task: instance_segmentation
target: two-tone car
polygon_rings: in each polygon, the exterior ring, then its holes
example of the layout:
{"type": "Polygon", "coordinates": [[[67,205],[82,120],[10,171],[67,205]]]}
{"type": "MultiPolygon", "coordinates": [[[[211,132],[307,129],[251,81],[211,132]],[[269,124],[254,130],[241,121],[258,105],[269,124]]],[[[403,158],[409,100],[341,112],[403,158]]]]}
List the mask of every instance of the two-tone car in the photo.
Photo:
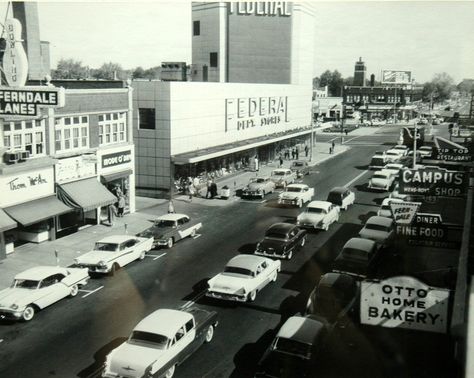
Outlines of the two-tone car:
{"type": "Polygon", "coordinates": [[[274,224],[268,228],[262,241],[258,242],[256,246],[255,254],[265,256],[277,258],[290,259],[292,258],[294,252],[305,244],[307,232],[304,230],[293,224],[280,222],[274,224]]]}
{"type": "Polygon", "coordinates": [[[302,207],[304,203],[311,201],[311,200],[314,195],[314,189],[305,184],[293,184],[286,186],[285,192],[280,193],[278,197],[278,204],[302,207]]]}
{"type": "Polygon", "coordinates": [[[292,184],[296,179],[296,173],[294,172],[290,169],[279,168],[272,171],[271,174],[270,179],[275,183],[276,187],[281,187],[285,188],[288,184],[292,184]]]}
{"type": "Polygon", "coordinates": [[[355,202],[355,195],[353,191],[346,187],[333,187],[330,191],[327,197],[326,201],[330,202],[335,205],[339,206],[340,210],[347,210],[347,208],[355,202]]]}
{"type": "Polygon", "coordinates": [[[204,343],[208,343],[212,340],[215,328],[218,324],[216,311],[209,311],[195,307],[184,310],[160,309],[155,311],[146,317],[137,324],[126,341],[108,354],[101,377],[112,378],[129,378],[162,377],[171,378],[174,374],[177,366],[182,363],[204,343]]]}
{"type": "Polygon", "coordinates": [[[255,300],[258,292],[262,290],[268,283],[277,281],[278,272],[282,269],[280,260],[274,260],[264,257],[252,255],[239,255],[232,258],[227,264],[223,272],[218,274],[208,281],[208,289],[205,296],[219,299],[243,302],[247,301],[251,302],[255,300]]]}
{"type": "Polygon", "coordinates": [[[38,266],[24,271],[16,275],[12,284],[9,288],[0,291],[0,317],[26,321],[32,320],[36,312],[68,296],[73,297],[77,295],[80,286],[86,285],[89,279],[88,269],[68,268],[56,266],[38,266]]]}
{"type": "Polygon", "coordinates": [[[140,237],[153,238],[153,247],[162,246],[169,248],[173,247],[174,243],[187,237],[194,237],[202,227],[202,223],[197,221],[193,221],[190,217],[185,214],[176,213],[172,213],[161,216],[156,219],[151,227],[150,227],[136,235],[140,237]]]}
{"type": "Polygon", "coordinates": [[[399,161],[404,155],[400,155],[402,154],[398,151],[392,149],[385,151],[385,155],[387,162],[392,163],[399,161]]]}
{"type": "Polygon", "coordinates": [[[140,237],[128,235],[114,235],[101,239],[94,244],[93,250],[74,259],[75,266],[88,269],[90,273],[100,273],[113,275],[115,271],[136,260],[143,260],[147,252],[151,250],[153,246],[153,237],[140,237]]]}
{"type": "Polygon", "coordinates": [[[381,216],[371,216],[366,222],[363,228],[359,232],[359,236],[362,238],[369,239],[375,241],[379,246],[384,247],[388,245],[392,241],[395,236],[395,223],[393,219],[381,216]]]}
{"type": "Polygon", "coordinates": [[[372,157],[371,160],[369,167],[371,169],[375,169],[382,168],[387,164],[388,160],[388,159],[385,154],[385,151],[376,151],[372,157]]]}
{"type": "Polygon", "coordinates": [[[330,225],[338,221],[339,220],[340,208],[332,203],[327,201],[311,201],[301,214],[299,214],[297,218],[297,225],[304,228],[321,229],[327,231],[330,225]]]}
{"type": "Polygon", "coordinates": [[[382,191],[389,191],[393,184],[395,179],[395,177],[391,172],[383,170],[379,170],[381,171],[376,171],[370,179],[368,184],[368,188],[373,190],[382,191]]]}
{"type": "Polygon", "coordinates": [[[248,184],[242,191],[242,198],[257,197],[264,198],[266,194],[273,193],[276,186],[274,182],[268,177],[256,177],[250,179],[248,184]]]}

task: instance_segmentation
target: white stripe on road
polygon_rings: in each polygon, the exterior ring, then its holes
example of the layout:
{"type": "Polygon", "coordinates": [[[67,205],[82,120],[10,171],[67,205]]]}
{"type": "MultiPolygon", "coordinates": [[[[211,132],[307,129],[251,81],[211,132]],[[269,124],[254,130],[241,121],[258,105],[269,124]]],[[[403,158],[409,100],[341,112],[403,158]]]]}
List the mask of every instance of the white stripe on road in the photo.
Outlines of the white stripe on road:
{"type": "MultiPolygon", "coordinates": [[[[81,297],[84,298],[102,289],[105,286],[100,286],[100,287],[92,291],[88,291],[88,293],[81,297]]],[[[85,290],[80,290],[83,291],[87,291],[85,290]]]]}
{"type": "Polygon", "coordinates": [[[353,179],[344,185],[345,187],[349,187],[350,186],[361,177],[368,172],[369,172],[369,170],[365,170],[353,179]]]}
{"type": "Polygon", "coordinates": [[[154,261],[166,255],[166,253],[163,253],[157,256],[155,255],[149,255],[150,257],[154,257],[153,259],[154,261]]]}
{"type": "Polygon", "coordinates": [[[4,340],[5,339],[0,339],[0,343],[2,343],[4,340]]]}
{"type": "Polygon", "coordinates": [[[202,236],[202,234],[197,234],[195,235],[191,238],[196,239],[202,236]]]}
{"type": "Polygon", "coordinates": [[[361,136],[357,136],[347,140],[342,143],[345,144],[355,139],[362,137],[362,134],[361,136]]]}
{"type": "Polygon", "coordinates": [[[197,301],[206,294],[206,290],[204,290],[196,295],[193,299],[187,302],[181,306],[181,309],[184,309],[192,307],[195,303],[197,301]]]}

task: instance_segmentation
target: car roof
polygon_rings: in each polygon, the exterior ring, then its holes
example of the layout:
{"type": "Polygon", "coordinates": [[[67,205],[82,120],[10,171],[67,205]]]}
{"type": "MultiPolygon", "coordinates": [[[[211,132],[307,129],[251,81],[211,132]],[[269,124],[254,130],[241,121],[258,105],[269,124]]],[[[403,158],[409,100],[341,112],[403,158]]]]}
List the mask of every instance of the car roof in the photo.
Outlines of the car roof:
{"type": "Polygon", "coordinates": [[[289,184],[291,185],[287,185],[287,188],[291,187],[298,188],[305,188],[309,186],[305,184],[289,184]]]}
{"type": "Polygon", "coordinates": [[[296,226],[294,225],[289,223],[279,222],[281,223],[276,223],[270,226],[267,230],[267,232],[271,230],[271,231],[275,231],[278,233],[287,233],[296,226]]]}
{"type": "Polygon", "coordinates": [[[184,217],[188,217],[187,215],[179,213],[173,213],[169,214],[166,214],[159,217],[155,220],[168,220],[175,221],[184,217]]]}
{"type": "Polygon", "coordinates": [[[349,288],[353,286],[356,280],[351,276],[347,274],[333,272],[329,272],[321,276],[320,280],[318,284],[319,287],[323,286],[327,287],[340,289],[349,288]]]}
{"type": "Polygon", "coordinates": [[[382,225],[388,227],[392,225],[393,221],[391,218],[384,217],[378,216],[371,216],[366,222],[366,224],[370,224],[369,223],[373,224],[377,224],[382,225]]]}
{"type": "Polygon", "coordinates": [[[324,324],[312,318],[297,316],[292,316],[285,322],[278,332],[277,337],[294,340],[303,343],[309,344],[313,344],[315,339],[321,332],[324,328],[324,324]]]}
{"type": "Polygon", "coordinates": [[[368,251],[372,249],[375,243],[373,240],[355,237],[350,239],[345,243],[343,249],[348,248],[353,248],[355,249],[368,251]]]}
{"type": "Polygon", "coordinates": [[[396,145],[392,148],[396,148],[401,149],[399,148],[407,149],[408,147],[404,145],[396,145]]]}
{"type": "Polygon", "coordinates": [[[346,187],[335,187],[330,190],[330,193],[338,193],[342,194],[346,192],[349,189],[346,187]]]}
{"type": "Polygon", "coordinates": [[[120,244],[128,240],[133,239],[134,239],[133,235],[112,235],[110,236],[109,236],[99,240],[98,242],[101,243],[113,243],[120,244]]]}
{"type": "Polygon", "coordinates": [[[169,309],[158,309],[140,321],[134,329],[134,331],[139,331],[148,332],[165,336],[172,339],[180,327],[193,318],[192,315],[187,312],[169,309]]]}
{"type": "Polygon", "coordinates": [[[375,171],[374,174],[374,175],[377,174],[391,175],[391,173],[387,171],[382,169],[382,170],[375,171]]]}
{"type": "Polygon", "coordinates": [[[306,206],[310,207],[315,208],[322,208],[327,210],[332,204],[331,202],[326,201],[314,200],[316,201],[312,201],[306,206]]]}
{"type": "Polygon", "coordinates": [[[14,277],[15,279],[28,280],[37,280],[39,281],[53,274],[62,273],[67,274],[66,268],[59,267],[53,266],[38,266],[26,270],[18,274],[14,277]]]}
{"type": "Polygon", "coordinates": [[[282,169],[275,169],[271,172],[282,172],[280,171],[286,172],[290,171],[291,173],[291,170],[290,169],[286,169],[280,168],[282,169]]]}
{"type": "Polygon", "coordinates": [[[267,258],[259,256],[254,255],[242,254],[243,255],[238,255],[234,257],[230,260],[229,261],[226,266],[230,267],[236,267],[243,268],[248,270],[253,271],[256,269],[257,265],[264,261],[265,260],[267,260],[267,258]]]}

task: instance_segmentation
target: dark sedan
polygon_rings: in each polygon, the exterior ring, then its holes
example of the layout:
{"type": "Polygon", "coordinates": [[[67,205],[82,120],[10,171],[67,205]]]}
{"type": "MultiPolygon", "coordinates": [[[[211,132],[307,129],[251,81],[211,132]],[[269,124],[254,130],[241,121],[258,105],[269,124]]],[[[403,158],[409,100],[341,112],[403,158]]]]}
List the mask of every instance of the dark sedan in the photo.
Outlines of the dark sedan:
{"type": "Polygon", "coordinates": [[[291,259],[295,250],[300,247],[304,246],[306,239],[306,230],[303,230],[293,224],[285,223],[275,223],[266,232],[263,240],[257,244],[255,254],[271,257],[291,259]]]}

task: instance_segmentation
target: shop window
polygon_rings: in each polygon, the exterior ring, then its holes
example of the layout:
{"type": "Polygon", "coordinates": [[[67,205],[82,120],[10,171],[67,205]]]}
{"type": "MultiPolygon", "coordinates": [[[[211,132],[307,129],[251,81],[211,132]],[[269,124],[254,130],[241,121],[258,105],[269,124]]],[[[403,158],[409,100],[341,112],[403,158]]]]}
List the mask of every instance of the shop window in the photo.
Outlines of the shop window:
{"type": "Polygon", "coordinates": [[[71,123],[71,118],[67,117],[65,118],[64,119],[64,124],[66,125],[70,125],[71,123]]]}
{"type": "Polygon", "coordinates": [[[125,125],[124,123],[120,123],[120,138],[121,140],[125,140],[125,125]]]}
{"type": "Polygon", "coordinates": [[[55,133],[55,149],[56,151],[60,151],[62,147],[61,142],[61,137],[62,135],[61,130],[56,130],[55,133]]]}
{"type": "Polygon", "coordinates": [[[20,130],[22,129],[21,122],[15,122],[14,125],[14,130],[20,130]]]}
{"type": "Polygon", "coordinates": [[[193,21],[193,36],[199,36],[200,34],[200,21],[193,21]]]}
{"type": "Polygon", "coordinates": [[[139,108],[139,129],[154,129],[156,128],[155,121],[155,109],[153,108],[139,108]]]}
{"type": "Polygon", "coordinates": [[[99,117],[99,144],[103,145],[105,144],[118,143],[126,141],[126,135],[125,130],[126,126],[126,112],[120,113],[112,113],[101,115],[99,117]],[[123,125],[123,132],[118,132],[122,130],[122,123],[123,125]]]}
{"type": "Polygon", "coordinates": [[[80,118],[78,117],[74,117],[73,120],[74,125],[75,124],[79,124],[80,122],[80,118]]]}
{"type": "Polygon", "coordinates": [[[31,156],[38,154],[43,154],[43,149],[42,142],[44,138],[45,128],[45,121],[43,120],[37,122],[31,121],[4,122],[4,136],[3,140],[4,146],[9,149],[23,151],[29,151],[31,156]],[[41,138],[41,145],[37,147],[37,138],[41,138]],[[35,132],[32,130],[36,125],[35,132]]]}
{"type": "Polygon", "coordinates": [[[88,126],[89,120],[88,116],[77,116],[73,117],[55,118],[55,141],[56,151],[76,149],[83,148],[87,148],[89,144],[87,137],[88,133],[88,126]]]}
{"type": "Polygon", "coordinates": [[[64,149],[66,149],[66,150],[71,148],[71,131],[69,129],[65,129],[64,131],[63,129],[64,135],[64,149]]]}
{"type": "Polygon", "coordinates": [[[33,122],[25,122],[25,128],[29,129],[33,128],[33,122]]]}
{"type": "Polygon", "coordinates": [[[88,132],[87,127],[83,127],[82,126],[81,131],[82,147],[87,147],[87,136],[88,132]]]}
{"type": "Polygon", "coordinates": [[[218,53],[216,52],[211,52],[210,55],[210,67],[218,67],[218,53]]]}
{"type": "Polygon", "coordinates": [[[31,155],[33,152],[33,135],[32,133],[29,133],[25,134],[25,150],[29,152],[31,155]]]}
{"type": "Polygon", "coordinates": [[[22,135],[20,134],[16,134],[13,139],[14,141],[14,149],[21,149],[22,145],[22,135]]]}
{"type": "Polygon", "coordinates": [[[74,128],[73,131],[73,148],[78,148],[79,146],[79,131],[81,131],[77,128],[74,128]]]}
{"type": "Polygon", "coordinates": [[[4,146],[5,147],[10,148],[11,144],[10,140],[10,136],[4,136],[3,140],[4,146]]]}
{"type": "Polygon", "coordinates": [[[36,153],[38,154],[42,154],[43,152],[43,133],[41,132],[36,132],[35,138],[36,146],[36,153]]]}
{"type": "Polygon", "coordinates": [[[4,131],[9,131],[11,130],[10,125],[9,123],[5,123],[4,126],[4,131]]]}

